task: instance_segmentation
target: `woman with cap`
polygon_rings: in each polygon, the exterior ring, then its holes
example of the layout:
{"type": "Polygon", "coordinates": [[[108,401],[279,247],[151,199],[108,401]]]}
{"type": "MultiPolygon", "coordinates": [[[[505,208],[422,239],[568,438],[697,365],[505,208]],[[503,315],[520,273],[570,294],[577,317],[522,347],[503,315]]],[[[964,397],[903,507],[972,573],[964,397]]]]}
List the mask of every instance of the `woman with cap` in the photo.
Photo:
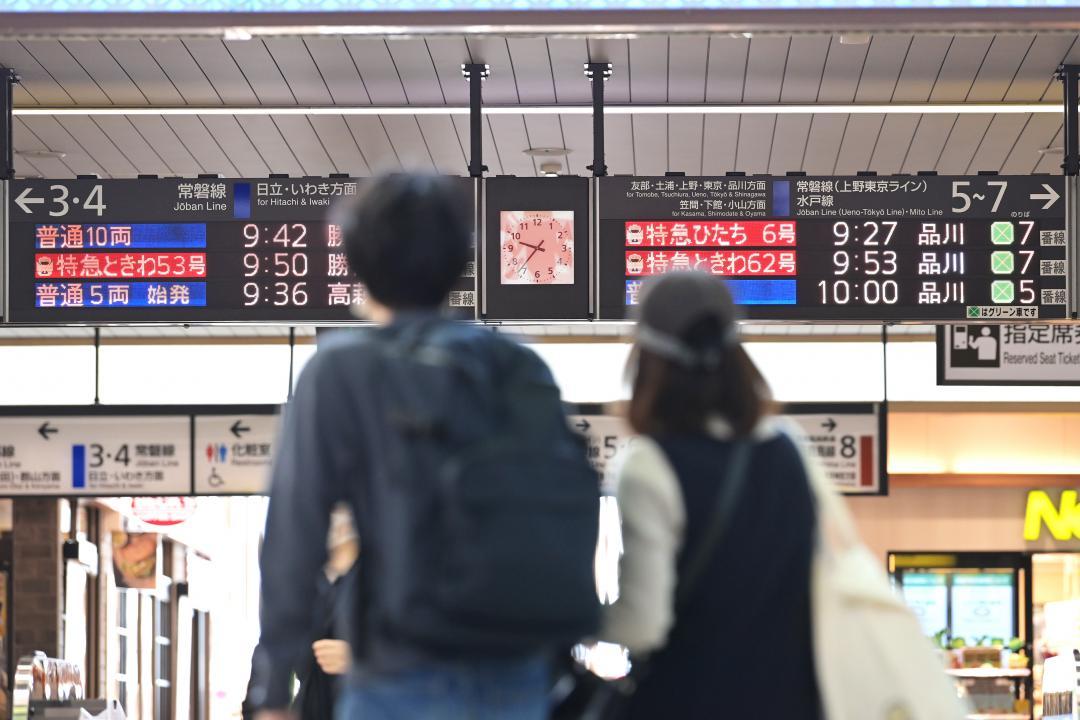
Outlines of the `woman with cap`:
{"type": "Polygon", "coordinates": [[[602,638],[628,647],[635,662],[636,689],[621,713],[629,718],[782,718],[786,720],[818,720],[820,713],[812,656],[810,601],[810,574],[814,532],[814,511],[804,462],[793,440],[767,419],[770,401],[765,381],[739,342],[735,306],[723,281],[702,273],[677,273],[659,278],[643,295],[629,375],[633,384],[628,420],[639,436],[628,448],[618,479],[618,500],[623,522],[624,549],[619,600],[609,609],[602,638]]]}

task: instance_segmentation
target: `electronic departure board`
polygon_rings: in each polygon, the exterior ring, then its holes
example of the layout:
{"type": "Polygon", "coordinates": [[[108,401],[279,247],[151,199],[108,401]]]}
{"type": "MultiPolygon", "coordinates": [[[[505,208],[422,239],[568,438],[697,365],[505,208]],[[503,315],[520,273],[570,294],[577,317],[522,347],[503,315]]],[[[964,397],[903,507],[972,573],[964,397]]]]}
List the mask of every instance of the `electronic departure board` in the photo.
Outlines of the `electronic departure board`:
{"type": "MultiPolygon", "coordinates": [[[[247,180],[201,179],[75,180],[12,181],[9,196],[9,321],[18,323],[237,322],[328,322],[354,320],[354,307],[365,302],[365,291],[348,270],[340,228],[327,221],[332,205],[356,197],[368,179],[314,178],[247,180]]],[[[475,263],[470,263],[447,302],[453,310],[470,319],[475,313],[475,263]]],[[[473,180],[458,177],[464,203],[473,206],[473,180]]]]}
{"type": "Polygon", "coordinates": [[[981,176],[729,177],[615,177],[599,179],[599,318],[626,318],[646,277],[692,268],[724,277],[746,316],[752,319],[841,321],[907,321],[1064,319],[1068,313],[1064,185],[1062,176],[981,176]]]}

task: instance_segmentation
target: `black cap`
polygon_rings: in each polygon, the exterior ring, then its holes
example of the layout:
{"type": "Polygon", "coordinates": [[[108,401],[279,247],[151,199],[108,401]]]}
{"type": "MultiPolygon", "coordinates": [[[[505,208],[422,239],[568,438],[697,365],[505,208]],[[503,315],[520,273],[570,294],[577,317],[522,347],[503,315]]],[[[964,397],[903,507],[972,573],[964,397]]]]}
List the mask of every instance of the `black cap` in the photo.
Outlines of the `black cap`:
{"type": "Polygon", "coordinates": [[[639,346],[667,359],[685,366],[709,369],[718,366],[724,350],[738,342],[737,316],[735,303],[725,283],[719,278],[703,272],[678,272],[648,280],[643,287],[642,300],[636,311],[637,322],[636,342],[639,346]]]}

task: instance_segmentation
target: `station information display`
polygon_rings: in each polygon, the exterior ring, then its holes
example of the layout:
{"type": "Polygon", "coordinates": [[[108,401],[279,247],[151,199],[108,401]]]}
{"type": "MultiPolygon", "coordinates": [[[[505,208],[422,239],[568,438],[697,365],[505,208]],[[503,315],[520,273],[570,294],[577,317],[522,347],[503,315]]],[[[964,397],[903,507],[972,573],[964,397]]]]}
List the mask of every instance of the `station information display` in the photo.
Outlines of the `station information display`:
{"type": "Polygon", "coordinates": [[[1065,319],[1068,308],[1064,187],[1062,176],[981,176],[729,177],[612,177],[599,180],[599,318],[624,319],[647,277],[692,268],[726,277],[736,300],[750,319],[844,321],[908,321],[1065,319]]]}
{"type": "MultiPolygon", "coordinates": [[[[75,180],[31,180],[11,182],[9,196],[9,321],[18,323],[147,322],[327,322],[354,320],[353,307],[365,302],[365,291],[348,269],[340,228],[328,220],[332,205],[356,197],[367,179],[284,178],[260,180],[201,179],[75,180]]],[[[472,318],[475,304],[475,263],[471,263],[447,301],[452,309],[472,318]]],[[[460,177],[463,203],[472,204],[473,182],[460,177]]]]}

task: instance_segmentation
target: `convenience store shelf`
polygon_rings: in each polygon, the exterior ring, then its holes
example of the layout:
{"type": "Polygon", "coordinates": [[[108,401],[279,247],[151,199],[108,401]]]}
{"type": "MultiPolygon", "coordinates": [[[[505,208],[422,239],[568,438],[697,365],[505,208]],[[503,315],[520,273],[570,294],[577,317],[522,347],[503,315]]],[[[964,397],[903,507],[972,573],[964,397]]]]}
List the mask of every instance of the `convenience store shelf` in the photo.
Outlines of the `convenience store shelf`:
{"type": "Polygon", "coordinates": [[[949,669],[946,671],[950,676],[958,678],[973,678],[977,679],[988,678],[1026,678],[1031,676],[1031,670],[1026,668],[1011,669],[993,668],[966,668],[962,669],[949,669]]]}

